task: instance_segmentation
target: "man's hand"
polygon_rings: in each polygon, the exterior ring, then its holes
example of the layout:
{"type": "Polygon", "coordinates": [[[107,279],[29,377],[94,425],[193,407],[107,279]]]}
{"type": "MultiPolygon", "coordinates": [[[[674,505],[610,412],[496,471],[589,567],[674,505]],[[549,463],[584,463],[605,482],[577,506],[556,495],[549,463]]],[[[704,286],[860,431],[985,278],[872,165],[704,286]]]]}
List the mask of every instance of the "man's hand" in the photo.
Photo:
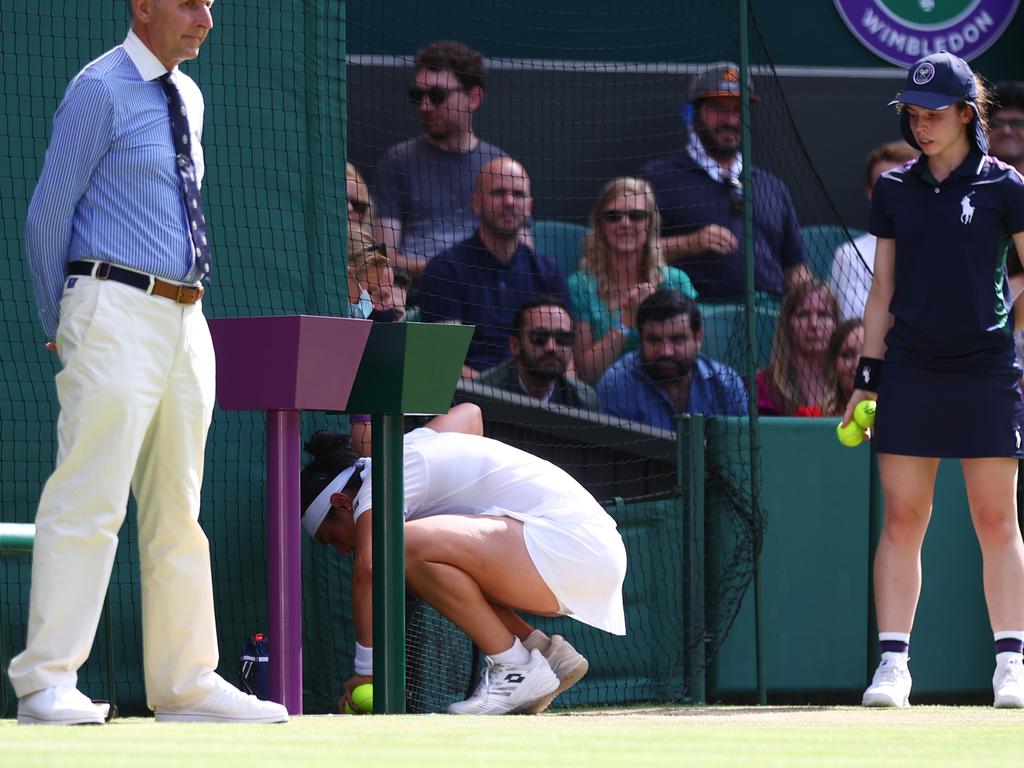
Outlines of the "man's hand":
{"type": "Polygon", "coordinates": [[[738,248],[738,240],[729,228],[716,224],[710,224],[694,232],[696,238],[699,252],[711,252],[722,255],[733,253],[738,248]]]}

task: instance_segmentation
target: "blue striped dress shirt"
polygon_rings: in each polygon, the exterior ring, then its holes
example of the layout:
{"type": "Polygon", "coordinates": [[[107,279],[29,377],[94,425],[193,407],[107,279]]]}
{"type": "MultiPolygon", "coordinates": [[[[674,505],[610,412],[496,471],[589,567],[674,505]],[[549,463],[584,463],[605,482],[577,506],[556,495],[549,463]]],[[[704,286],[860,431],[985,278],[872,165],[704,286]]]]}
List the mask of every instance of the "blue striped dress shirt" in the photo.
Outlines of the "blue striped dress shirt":
{"type": "MultiPolygon", "coordinates": [[[[41,174],[27,213],[26,248],[39,314],[48,339],[55,338],[59,317],[59,306],[68,263],[81,259],[106,261],[174,281],[195,282],[197,275],[180,177],[177,171],[166,98],[157,77],[168,71],[132,31],[123,43],[89,64],[72,81],[54,117],[53,133],[41,174]]],[[[182,96],[188,115],[197,180],[201,183],[204,171],[203,153],[200,143],[204,106],[200,90],[192,80],[175,67],[171,77],[182,96]]]]}

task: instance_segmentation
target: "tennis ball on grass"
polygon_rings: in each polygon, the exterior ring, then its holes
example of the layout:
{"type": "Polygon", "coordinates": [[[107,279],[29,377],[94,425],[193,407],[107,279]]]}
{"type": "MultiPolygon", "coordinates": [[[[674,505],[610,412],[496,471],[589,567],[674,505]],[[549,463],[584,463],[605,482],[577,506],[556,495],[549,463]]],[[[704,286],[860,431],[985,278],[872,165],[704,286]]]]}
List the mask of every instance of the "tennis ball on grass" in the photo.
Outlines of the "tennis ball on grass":
{"type": "Polygon", "coordinates": [[[854,410],[853,419],[862,429],[868,429],[872,427],[875,421],[876,411],[876,400],[867,399],[859,402],[854,410]]]}
{"type": "Polygon", "coordinates": [[[365,683],[354,688],[351,695],[353,706],[351,706],[346,702],[344,709],[347,714],[373,714],[373,689],[371,683],[365,683]]]}
{"type": "Polygon", "coordinates": [[[844,427],[841,421],[837,426],[836,430],[838,439],[844,446],[853,447],[862,443],[864,439],[865,431],[856,421],[852,420],[844,427]]]}

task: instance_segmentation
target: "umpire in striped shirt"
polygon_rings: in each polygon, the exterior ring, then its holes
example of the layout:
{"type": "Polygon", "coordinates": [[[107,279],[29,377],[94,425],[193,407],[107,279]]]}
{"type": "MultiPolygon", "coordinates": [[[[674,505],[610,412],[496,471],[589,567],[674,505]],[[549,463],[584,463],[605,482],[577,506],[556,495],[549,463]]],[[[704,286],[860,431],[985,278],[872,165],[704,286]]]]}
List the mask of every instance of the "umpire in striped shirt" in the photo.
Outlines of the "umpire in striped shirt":
{"type": "Polygon", "coordinates": [[[92,646],[131,489],[137,501],[146,696],[159,721],[286,721],[286,708],[243,694],[214,673],[218,663],[209,546],[198,521],[205,446],[215,395],[215,358],[201,303],[210,263],[200,192],[205,163],[200,143],[204,104],[200,89],[177,65],[196,56],[213,26],[212,0],[130,0],[132,23],[125,42],[88,64],[71,82],[55,114],[52,137],[28,211],[26,249],[43,331],[62,363],[55,380],[60,407],[57,463],[38,504],[26,649],[12,660],[8,674],[19,699],[19,722],[29,724],[103,723],[108,709],[77,690],[77,674],[92,646]]]}

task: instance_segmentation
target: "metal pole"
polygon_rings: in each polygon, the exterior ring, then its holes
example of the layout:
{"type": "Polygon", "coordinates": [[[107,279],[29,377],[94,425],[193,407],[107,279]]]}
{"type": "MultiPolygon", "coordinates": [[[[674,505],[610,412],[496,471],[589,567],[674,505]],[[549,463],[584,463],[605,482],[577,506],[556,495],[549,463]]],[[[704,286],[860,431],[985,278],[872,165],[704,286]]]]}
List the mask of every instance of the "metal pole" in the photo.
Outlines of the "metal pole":
{"type": "Polygon", "coordinates": [[[705,418],[702,413],[680,416],[677,435],[678,471],[677,481],[683,490],[683,497],[686,508],[683,512],[684,530],[684,626],[685,646],[690,652],[684,661],[690,703],[703,704],[706,700],[706,644],[707,638],[706,593],[705,502],[704,492],[705,458],[704,450],[705,432],[705,418]]]}
{"type": "Polygon", "coordinates": [[[372,455],[373,521],[372,532],[374,670],[374,712],[384,714],[404,714],[406,673],[405,640],[404,489],[403,450],[403,416],[399,414],[372,414],[372,455]]]}
{"type": "MultiPolygon", "coordinates": [[[[746,266],[746,311],[748,350],[747,376],[750,424],[749,452],[750,456],[750,491],[753,519],[757,520],[761,494],[759,450],[759,430],[757,410],[756,377],[757,346],[756,329],[753,212],[754,204],[751,172],[753,161],[750,126],[750,94],[747,84],[751,82],[750,68],[748,18],[749,10],[748,0],[738,0],[739,54],[741,115],[742,183],[744,191],[743,222],[744,247],[746,266]]],[[[767,704],[767,686],[762,623],[763,611],[761,588],[761,558],[759,552],[753,564],[754,607],[755,617],[755,646],[758,704],[767,704]]]]}
{"type": "Polygon", "coordinates": [[[284,705],[290,714],[302,714],[301,535],[299,470],[300,458],[300,412],[296,410],[268,410],[267,415],[267,577],[270,698],[284,705]]]}

